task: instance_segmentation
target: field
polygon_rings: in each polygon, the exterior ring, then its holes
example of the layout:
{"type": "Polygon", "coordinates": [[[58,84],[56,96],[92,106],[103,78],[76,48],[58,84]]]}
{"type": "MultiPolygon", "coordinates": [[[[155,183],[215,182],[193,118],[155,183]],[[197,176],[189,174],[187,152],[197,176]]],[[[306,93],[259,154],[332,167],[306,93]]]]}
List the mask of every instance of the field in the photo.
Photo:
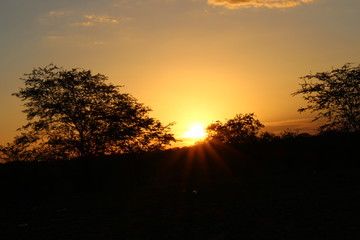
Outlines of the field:
{"type": "Polygon", "coordinates": [[[193,147],[149,153],[101,157],[96,159],[50,162],[14,162],[0,166],[1,206],[0,239],[195,239],[360,239],[359,217],[360,209],[360,166],[358,158],[358,136],[317,136],[315,137],[301,137],[279,141],[235,146],[216,144],[206,144],[193,147]]]}

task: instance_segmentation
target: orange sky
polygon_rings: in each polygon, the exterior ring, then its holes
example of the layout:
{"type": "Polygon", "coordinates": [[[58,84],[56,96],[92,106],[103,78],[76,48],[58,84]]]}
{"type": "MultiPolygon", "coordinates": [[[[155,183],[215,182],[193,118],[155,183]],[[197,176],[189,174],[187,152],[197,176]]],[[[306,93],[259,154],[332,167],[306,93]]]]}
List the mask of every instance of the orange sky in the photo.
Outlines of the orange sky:
{"type": "Polygon", "coordinates": [[[271,0],[254,1],[218,0],[88,0],[40,1],[13,0],[2,4],[0,11],[2,35],[0,39],[1,62],[0,109],[0,144],[11,141],[16,129],[26,122],[20,103],[11,93],[16,92],[21,85],[20,77],[34,68],[53,63],[66,68],[80,67],[107,75],[112,83],[126,86],[122,90],[129,93],[153,109],[152,115],[165,123],[176,122],[173,131],[180,139],[192,123],[208,124],[214,121],[232,118],[237,114],[253,112],[272,131],[280,131],[288,128],[309,130],[310,114],[298,114],[297,109],[305,104],[301,98],[289,96],[299,87],[299,77],[314,72],[330,70],[333,66],[338,67],[347,62],[359,63],[360,51],[360,32],[357,25],[360,21],[360,2],[356,0],[271,0]]]}

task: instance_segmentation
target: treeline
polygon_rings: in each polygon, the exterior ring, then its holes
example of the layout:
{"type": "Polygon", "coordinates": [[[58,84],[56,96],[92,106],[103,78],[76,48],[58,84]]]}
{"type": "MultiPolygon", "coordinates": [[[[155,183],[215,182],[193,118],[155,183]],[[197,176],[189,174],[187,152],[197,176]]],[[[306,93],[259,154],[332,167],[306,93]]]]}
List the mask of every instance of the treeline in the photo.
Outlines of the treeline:
{"type": "MultiPolygon", "coordinates": [[[[167,149],[172,143],[177,141],[171,131],[172,123],[165,125],[149,115],[151,109],[138,102],[134,97],[129,94],[120,92],[120,87],[106,82],[108,78],[101,74],[92,74],[91,70],[75,69],[68,70],[51,64],[43,68],[37,68],[22,78],[26,86],[13,94],[24,102],[28,123],[22,127],[20,135],[16,137],[13,142],[0,147],[0,158],[3,162],[20,161],[41,161],[75,159],[77,158],[90,159],[95,157],[117,155],[123,153],[135,153],[159,151],[167,149]]],[[[322,135],[317,139],[322,139],[327,142],[324,136],[329,136],[333,133],[340,133],[357,135],[360,131],[360,65],[355,67],[346,63],[343,67],[326,72],[313,74],[302,77],[303,82],[300,89],[292,95],[302,95],[307,105],[297,110],[300,112],[309,111],[315,114],[314,122],[319,119],[325,120],[325,124],[320,127],[319,131],[322,135]]],[[[209,125],[206,130],[208,134],[204,142],[212,143],[216,142],[233,145],[261,142],[276,142],[280,140],[287,140],[305,138],[306,134],[298,135],[290,131],[284,133],[279,136],[261,130],[264,126],[252,112],[247,114],[238,114],[233,118],[223,122],[217,121],[209,125]]]]}
{"type": "Polygon", "coordinates": [[[311,136],[302,134],[294,135],[294,134],[268,139],[261,139],[257,142],[236,144],[228,144],[212,141],[189,147],[150,152],[124,154],[98,157],[90,159],[76,159],[72,161],[34,162],[10,162],[6,164],[0,165],[0,183],[2,194],[7,197],[1,199],[1,203],[12,204],[25,204],[46,201],[46,199],[68,196],[74,196],[97,192],[120,192],[124,194],[132,189],[136,189],[165,186],[176,189],[180,192],[184,189],[240,182],[244,179],[251,179],[276,178],[283,175],[285,180],[294,176],[298,179],[312,178],[339,171],[348,172],[359,169],[360,163],[357,158],[359,134],[337,134],[311,136]]]}

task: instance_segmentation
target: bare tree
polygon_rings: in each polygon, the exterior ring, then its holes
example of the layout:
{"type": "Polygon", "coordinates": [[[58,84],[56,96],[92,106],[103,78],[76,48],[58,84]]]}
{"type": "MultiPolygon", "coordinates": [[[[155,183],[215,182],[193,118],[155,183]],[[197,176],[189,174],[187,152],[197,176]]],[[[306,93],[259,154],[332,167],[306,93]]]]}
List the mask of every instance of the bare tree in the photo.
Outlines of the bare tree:
{"type": "Polygon", "coordinates": [[[320,128],[321,132],[328,131],[337,131],[358,132],[360,129],[360,65],[354,67],[350,64],[346,64],[342,67],[328,72],[323,72],[312,74],[302,77],[304,83],[300,84],[301,88],[292,94],[293,96],[301,94],[308,104],[307,106],[299,109],[298,111],[301,112],[308,111],[317,113],[317,114],[313,121],[315,121],[321,118],[327,120],[326,124],[322,125],[320,128]]]}

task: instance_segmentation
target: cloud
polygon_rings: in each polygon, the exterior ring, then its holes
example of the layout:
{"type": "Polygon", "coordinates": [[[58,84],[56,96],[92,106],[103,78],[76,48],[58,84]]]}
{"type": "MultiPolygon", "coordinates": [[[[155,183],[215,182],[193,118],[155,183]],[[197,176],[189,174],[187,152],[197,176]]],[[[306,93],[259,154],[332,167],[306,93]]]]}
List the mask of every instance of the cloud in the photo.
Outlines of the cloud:
{"type": "Polygon", "coordinates": [[[110,17],[106,15],[84,15],[84,18],[87,20],[83,22],[77,22],[69,24],[72,26],[81,26],[88,27],[93,26],[96,24],[102,23],[109,24],[116,24],[120,22],[117,19],[110,17]]]}
{"type": "Polygon", "coordinates": [[[94,26],[94,23],[89,21],[87,22],[77,22],[69,24],[71,26],[80,26],[87,27],[94,26]]]}
{"type": "Polygon", "coordinates": [[[85,15],[84,17],[90,21],[94,23],[119,23],[119,21],[106,15],[102,16],[90,15],[85,15]]]}
{"type": "Polygon", "coordinates": [[[48,12],[48,15],[51,16],[62,16],[70,13],[70,11],[58,11],[55,10],[48,12]]]}
{"type": "Polygon", "coordinates": [[[293,119],[280,121],[264,122],[265,128],[265,130],[275,133],[279,133],[283,131],[289,130],[298,130],[301,132],[315,133],[320,126],[321,125],[325,123],[322,121],[312,122],[313,118],[299,118],[297,119],[293,119]]]}
{"type": "Polygon", "coordinates": [[[294,7],[305,3],[309,3],[317,0],[207,0],[208,4],[218,6],[223,6],[229,9],[245,8],[254,7],[258,7],[277,8],[285,8],[294,7]]]}

